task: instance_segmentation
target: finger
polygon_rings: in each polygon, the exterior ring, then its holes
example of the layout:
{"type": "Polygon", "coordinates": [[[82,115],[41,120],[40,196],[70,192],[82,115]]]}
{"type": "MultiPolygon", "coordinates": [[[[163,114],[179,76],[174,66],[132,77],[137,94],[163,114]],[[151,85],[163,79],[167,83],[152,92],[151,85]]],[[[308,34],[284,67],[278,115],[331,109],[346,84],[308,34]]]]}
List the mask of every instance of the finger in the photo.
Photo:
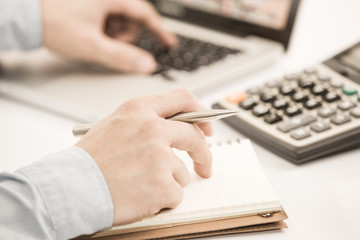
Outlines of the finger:
{"type": "Polygon", "coordinates": [[[205,136],[209,137],[213,135],[214,132],[212,124],[208,122],[204,122],[202,123],[196,123],[197,126],[202,130],[205,135],[205,136]]]}
{"type": "Polygon", "coordinates": [[[162,195],[162,203],[160,204],[161,209],[165,209],[169,208],[172,209],[177,207],[181,202],[183,198],[183,190],[181,186],[177,181],[173,180],[170,184],[164,191],[162,195]]]}
{"type": "Polygon", "coordinates": [[[174,158],[172,162],[173,168],[173,176],[176,181],[183,187],[184,187],[188,184],[190,176],[188,171],[184,163],[181,159],[176,156],[174,156],[174,158]]]}
{"type": "Polygon", "coordinates": [[[148,74],[152,72],[156,69],[156,63],[152,55],[144,50],[125,42],[121,42],[106,36],[102,34],[97,40],[97,53],[96,57],[98,61],[116,70],[124,72],[139,73],[148,74]]]}
{"type": "MultiPolygon", "coordinates": [[[[202,110],[206,109],[204,105],[196,99],[194,95],[187,90],[183,89],[175,89],[177,90],[172,90],[161,94],[147,97],[146,102],[151,105],[151,107],[155,109],[156,113],[163,118],[167,118],[181,112],[190,112],[202,110]]],[[[203,131],[206,136],[211,136],[213,132],[212,127],[212,123],[208,122],[198,124],[199,128],[203,131]]]]}
{"type": "Polygon", "coordinates": [[[194,163],[194,170],[199,176],[207,178],[211,176],[212,172],[212,155],[209,147],[204,135],[200,129],[196,125],[180,122],[173,121],[169,121],[166,125],[166,131],[168,134],[170,146],[182,150],[187,151],[189,155],[192,159],[194,163]]]}
{"type": "Polygon", "coordinates": [[[109,9],[109,13],[121,14],[129,18],[140,22],[153,32],[158,39],[164,44],[168,46],[175,46],[177,42],[176,37],[165,29],[162,19],[151,4],[145,1],[134,0],[130,1],[115,0],[109,9]]]}

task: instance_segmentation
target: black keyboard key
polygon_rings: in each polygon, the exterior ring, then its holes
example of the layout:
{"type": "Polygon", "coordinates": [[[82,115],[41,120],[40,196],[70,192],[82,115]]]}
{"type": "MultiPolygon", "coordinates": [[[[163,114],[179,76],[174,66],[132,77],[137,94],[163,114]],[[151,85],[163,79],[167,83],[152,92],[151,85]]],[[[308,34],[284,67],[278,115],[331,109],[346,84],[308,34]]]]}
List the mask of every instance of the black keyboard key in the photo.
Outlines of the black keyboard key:
{"type": "Polygon", "coordinates": [[[178,57],[179,58],[174,59],[173,65],[175,69],[182,70],[185,64],[182,58],[178,57]]]}
{"type": "Polygon", "coordinates": [[[326,93],[323,97],[324,100],[329,103],[334,102],[341,99],[341,97],[337,94],[334,92],[330,92],[326,93]]]}
{"type": "Polygon", "coordinates": [[[189,51],[185,52],[184,52],[183,56],[182,56],[186,64],[187,63],[191,63],[194,59],[195,57],[193,53],[189,51]]]}
{"type": "Polygon", "coordinates": [[[173,48],[168,51],[169,56],[173,58],[176,58],[180,56],[180,48],[178,47],[174,48],[173,48]]]}
{"type": "Polygon", "coordinates": [[[248,98],[244,100],[238,105],[242,108],[246,110],[251,110],[253,108],[257,105],[257,101],[255,101],[255,100],[251,98],[248,98]]]}
{"type": "Polygon", "coordinates": [[[282,117],[275,113],[268,113],[270,114],[266,114],[264,117],[264,121],[270,124],[273,124],[278,122],[282,120],[282,117]]]}
{"type": "Polygon", "coordinates": [[[160,55],[159,55],[157,59],[157,60],[160,64],[165,65],[169,64],[171,60],[171,57],[168,55],[170,54],[164,53],[160,55]]]}
{"type": "Polygon", "coordinates": [[[275,101],[274,100],[273,104],[272,104],[274,108],[278,109],[278,110],[287,108],[289,105],[289,103],[284,99],[279,99],[275,101]]]}
{"type": "Polygon", "coordinates": [[[286,96],[291,95],[293,95],[295,92],[295,87],[291,85],[285,85],[281,87],[280,88],[280,93],[286,96]]]}
{"type": "Polygon", "coordinates": [[[317,85],[313,87],[311,91],[314,95],[318,96],[321,95],[326,95],[324,94],[328,93],[328,91],[324,86],[320,85],[317,85]]]}
{"type": "Polygon", "coordinates": [[[315,85],[314,81],[310,78],[303,78],[305,79],[301,79],[299,82],[299,87],[303,88],[304,89],[312,89],[315,85]]]}
{"type": "Polygon", "coordinates": [[[290,117],[297,115],[301,113],[302,113],[302,111],[299,107],[295,106],[291,106],[287,108],[284,111],[285,114],[290,117]]]}
{"type": "Polygon", "coordinates": [[[267,105],[260,104],[258,105],[253,108],[253,113],[252,111],[253,115],[254,115],[258,117],[264,116],[265,114],[269,113],[269,109],[270,111],[269,107],[265,106],[267,105]]]}
{"type": "Polygon", "coordinates": [[[316,99],[312,98],[313,99],[310,99],[304,103],[304,107],[310,110],[317,108],[321,106],[321,102],[316,99]]]}
{"type": "Polygon", "coordinates": [[[204,56],[200,56],[195,62],[195,65],[198,67],[209,65],[211,61],[208,57],[204,56]]]}
{"type": "Polygon", "coordinates": [[[269,92],[265,92],[260,95],[261,102],[262,101],[267,103],[270,102],[274,102],[276,99],[276,93],[271,91],[269,92]]]}
{"type": "Polygon", "coordinates": [[[294,100],[296,102],[304,102],[308,100],[309,98],[308,99],[308,94],[305,92],[303,91],[300,91],[296,92],[296,93],[292,95],[292,100],[294,100]]]}

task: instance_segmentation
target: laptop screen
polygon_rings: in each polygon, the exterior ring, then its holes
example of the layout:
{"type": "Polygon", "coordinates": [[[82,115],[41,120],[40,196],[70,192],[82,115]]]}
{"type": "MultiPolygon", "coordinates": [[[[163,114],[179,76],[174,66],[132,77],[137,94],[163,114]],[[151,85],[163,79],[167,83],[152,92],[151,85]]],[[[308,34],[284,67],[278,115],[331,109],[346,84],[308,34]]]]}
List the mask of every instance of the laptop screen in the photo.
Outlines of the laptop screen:
{"type": "Polygon", "coordinates": [[[208,1],[200,0],[172,0],[191,8],[196,9],[200,11],[205,11],[209,13],[215,14],[236,20],[239,20],[262,26],[277,29],[285,29],[291,5],[291,0],[206,0],[208,1]]]}
{"type": "Polygon", "coordinates": [[[278,41],[287,47],[289,40],[295,17],[300,0],[150,0],[155,6],[159,12],[166,16],[221,31],[237,35],[256,35],[278,41]]]}

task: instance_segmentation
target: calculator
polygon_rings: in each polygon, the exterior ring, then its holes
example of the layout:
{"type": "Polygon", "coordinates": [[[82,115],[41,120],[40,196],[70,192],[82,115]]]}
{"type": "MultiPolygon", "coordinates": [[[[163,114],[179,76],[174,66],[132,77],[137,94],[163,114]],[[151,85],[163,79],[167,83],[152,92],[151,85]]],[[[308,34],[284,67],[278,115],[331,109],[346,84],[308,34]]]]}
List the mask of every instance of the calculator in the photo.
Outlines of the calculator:
{"type": "Polygon", "coordinates": [[[299,164],[360,146],[360,42],[333,57],[315,66],[268,81],[261,85],[255,86],[236,92],[232,92],[213,105],[213,108],[224,109],[235,109],[241,111],[238,115],[224,119],[225,122],[248,137],[271,151],[292,162],[299,164]]]}

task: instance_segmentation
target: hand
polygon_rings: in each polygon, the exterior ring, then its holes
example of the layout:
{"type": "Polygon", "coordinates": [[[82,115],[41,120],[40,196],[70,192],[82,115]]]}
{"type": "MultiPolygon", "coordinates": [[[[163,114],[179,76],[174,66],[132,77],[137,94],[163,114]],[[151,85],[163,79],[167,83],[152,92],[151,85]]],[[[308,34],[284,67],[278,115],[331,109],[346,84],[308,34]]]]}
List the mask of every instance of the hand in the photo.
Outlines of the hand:
{"type": "Polygon", "coordinates": [[[194,168],[197,174],[206,178],[211,176],[211,170],[212,156],[204,136],[212,136],[212,128],[210,123],[192,124],[164,119],[177,113],[201,110],[205,108],[187,90],[174,90],[163,94],[133,99],[120,106],[114,113],[97,123],[76,145],[82,148],[90,154],[97,163],[103,174],[110,190],[114,206],[114,225],[127,224],[155,214],[164,208],[175,208],[182,200],[182,188],[189,182],[189,174],[183,162],[176,156],[172,150],[174,148],[187,151],[194,163],[194,168]]]}
{"type": "Polygon", "coordinates": [[[155,61],[151,54],[129,43],[137,37],[143,26],[149,29],[158,38],[160,42],[169,47],[176,45],[176,39],[173,34],[166,31],[162,23],[161,18],[150,4],[143,0],[61,0],[42,0],[43,38],[44,45],[53,50],[68,57],[90,62],[95,62],[103,64],[113,69],[125,72],[143,73],[147,74],[153,72],[156,67],[155,61]]]}

